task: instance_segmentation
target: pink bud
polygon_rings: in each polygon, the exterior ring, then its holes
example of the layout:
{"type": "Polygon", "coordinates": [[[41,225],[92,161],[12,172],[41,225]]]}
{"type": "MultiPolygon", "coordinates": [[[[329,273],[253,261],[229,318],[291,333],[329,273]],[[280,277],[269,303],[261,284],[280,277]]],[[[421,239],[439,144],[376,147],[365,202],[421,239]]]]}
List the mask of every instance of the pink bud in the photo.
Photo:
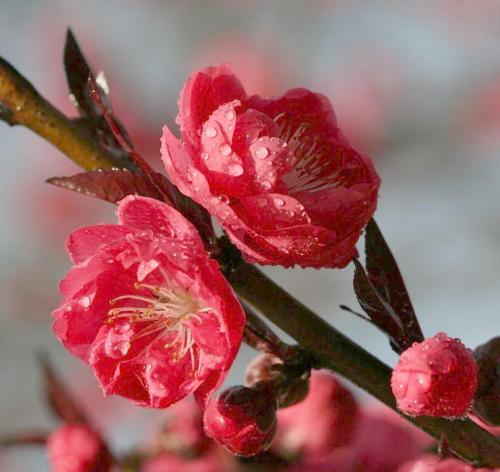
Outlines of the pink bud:
{"type": "Polygon", "coordinates": [[[47,453],[52,472],[74,472],[107,471],[110,467],[110,459],[108,454],[102,441],[91,429],[84,425],[74,425],[66,424],[53,431],[47,440],[47,453]]]}
{"type": "Polygon", "coordinates": [[[227,389],[222,394],[209,398],[204,415],[204,426],[206,434],[234,454],[248,457],[259,453],[269,447],[276,431],[276,412],[277,404],[275,396],[266,384],[260,384],[253,387],[238,386],[227,389]]]}
{"type": "Polygon", "coordinates": [[[434,336],[420,343],[415,343],[402,354],[399,361],[392,374],[391,385],[393,393],[396,398],[398,407],[404,413],[417,416],[422,415],[448,417],[459,417],[465,415],[470,407],[477,384],[477,367],[470,351],[457,339],[451,339],[444,333],[439,333],[434,336]]]}

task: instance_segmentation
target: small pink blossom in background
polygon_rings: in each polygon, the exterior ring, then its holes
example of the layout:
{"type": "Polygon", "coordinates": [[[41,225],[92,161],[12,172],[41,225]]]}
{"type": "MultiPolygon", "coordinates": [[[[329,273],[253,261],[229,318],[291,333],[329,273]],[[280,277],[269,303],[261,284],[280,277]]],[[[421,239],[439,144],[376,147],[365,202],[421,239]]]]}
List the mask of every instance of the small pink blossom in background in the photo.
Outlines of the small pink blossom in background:
{"type": "Polygon", "coordinates": [[[82,425],[72,425],[66,424],[53,431],[47,441],[47,453],[52,472],[104,472],[110,469],[109,457],[108,457],[101,440],[95,433],[86,426],[82,425]]]}
{"type": "Polygon", "coordinates": [[[245,85],[246,90],[250,94],[258,93],[267,96],[277,95],[282,89],[285,76],[285,70],[286,65],[283,61],[282,55],[272,51],[272,45],[277,43],[266,37],[266,47],[260,47],[243,35],[239,36],[233,32],[229,35],[222,35],[212,38],[210,42],[203,46],[199,52],[194,69],[206,64],[215,64],[225,62],[230,63],[235,74],[245,85]]]}
{"type": "Polygon", "coordinates": [[[222,458],[215,454],[211,455],[207,454],[200,457],[192,458],[187,458],[169,453],[164,453],[147,460],[141,466],[141,472],[166,472],[170,471],[183,472],[233,472],[235,470],[235,463],[222,458]]]}
{"type": "Polygon", "coordinates": [[[264,388],[236,386],[226,390],[219,395],[210,398],[204,413],[204,427],[207,435],[232,453],[238,455],[247,457],[255,455],[267,449],[270,445],[276,432],[276,411],[277,405],[275,395],[264,388]]]}
{"type": "Polygon", "coordinates": [[[455,458],[448,458],[442,459],[436,456],[427,455],[404,464],[399,468],[397,472],[477,472],[498,471],[498,469],[475,468],[455,458]]]}
{"type": "Polygon", "coordinates": [[[121,395],[142,406],[163,408],[194,392],[200,402],[223,382],[240,346],[245,318],[243,311],[231,288],[223,277],[216,262],[208,258],[197,231],[184,217],[170,206],[150,198],[130,196],[122,200],[118,207],[119,224],[90,226],[74,231],[68,239],[67,248],[74,265],[59,287],[64,299],[54,314],[53,331],[63,344],[74,354],[91,365],[104,393],[121,395]]]}
{"type": "Polygon", "coordinates": [[[203,69],[192,74],[182,91],[179,106],[179,122],[184,143],[180,142],[165,126],[162,141],[162,157],[168,173],[181,192],[197,201],[219,220],[231,240],[242,252],[249,262],[272,265],[340,268],[346,266],[357,253],[355,245],[364,227],[375,211],[380,181],[369,158],[354,150],[338,128],[331,104],[325,96],[303,89],[291,89],[278,99],[266,99],[247,95],[242,85],[227,65],[203,69]]]}
{"type": "Polygon", "coordinates": [[[394,120],[398,105],[404,90],[404,79],[402,67],[395,55],[376,47],[368,47],[363,48],[342,64],[335,64],[335,70],[326,75],[330,79],[321,79],[320,83],[332,101],[337,117],[339,125],[348,139],[355,147],[365,151],[376,150],[385,144],[390,134],[389,128],[394,120]]]}
{"type": "Polygon", "coordinates": [[[330,453],[338,447],[347,445],[353,437],[359,417],[359,407],[353,395],[335,376],[323,371],[312,373],[310,381],[309,392],[305,400],[292,406],[278,411],[278,432],[274,448],[288,454],[304,454],[311,457],[330,453]]]}
{"type": "Polygon", "coordinates": [[[448,417],[459,417],[465,415],[470,408],[477,385],[477,366],[470,351],[459,340],[449,338],[444,332],[438,334],[419,343],[415,343],[402,354],[393,372],[391,382],[392,390],[396,398],[398,408],[406,414],[448,417]]]}

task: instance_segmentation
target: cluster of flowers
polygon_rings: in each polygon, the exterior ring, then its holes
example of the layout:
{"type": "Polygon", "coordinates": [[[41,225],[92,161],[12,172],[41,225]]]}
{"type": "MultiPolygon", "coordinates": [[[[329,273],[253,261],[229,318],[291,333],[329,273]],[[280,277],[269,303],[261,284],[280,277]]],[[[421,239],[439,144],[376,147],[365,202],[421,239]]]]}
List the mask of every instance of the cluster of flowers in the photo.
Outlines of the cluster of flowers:
{"type": "MultiPolygon", "coordinates": [[[[276,447],[292,448],[294,453],[320,456],[319,451],[342,455],[341,463],[362,460],[369,447],[362,428],[353,441],[354,430],[358,422],[358,407],[351,394],[330,376],[314,375],[308,401],[276,412],[281,403],[272,382],[252,382],[248,387],[235,387],[215,396],[238,352],[245,324],[245,313],[215,260],[210,258],[195,227],[172,207],[155,199],[131,195],[118,203],[118,224],[80,228],[69,235],[67,250],[74,265],[60,285],[63,301],[54,312],[54,333],[70,351],[92,367],[105,395],[118,394],[144,407],[165,408],[193,394],[203,412],[204,432],[236,455],[250,456],[268,448],[277,431],[276,447]]],[[[369,159],[352,148],[339,130],[331,104],[324,96],[302,89],[292,89],[279,98],[270,100],[248,95],[226,65],[202,70],[190,76],[179,101],[182,142],[165,126],[161,146],[163,161],[170,179],[181,192],[203,206],[220,223],[229,238],[249,262],[290,267],[343,268],[357,255],[355,244],[375,210],[380,181],[369,159]]],[[[460,342],[441,334],[410,348],[402,356],[392,378],[392,387],[400,409],[408,414],[453,417],[466,415],[476,388],[477,368],[470,353],[460,342]]],[[[57,458],[62,448],[59,435],[48,445],[51,457],[57,458]]],[[[84,433],[68,429],[60,433],[71,445],[73,436],[85,437],[84,433]]],[[[168,470],[155,467],[155,461],[182,460],[156,457],[145,470],[168,470]]],[[[85,453],[97,450],[99,446],[90,444],[85,453]]],[[[329,461],[326,469],[314,468],[309,470],[335,470],[329,461]]]]}

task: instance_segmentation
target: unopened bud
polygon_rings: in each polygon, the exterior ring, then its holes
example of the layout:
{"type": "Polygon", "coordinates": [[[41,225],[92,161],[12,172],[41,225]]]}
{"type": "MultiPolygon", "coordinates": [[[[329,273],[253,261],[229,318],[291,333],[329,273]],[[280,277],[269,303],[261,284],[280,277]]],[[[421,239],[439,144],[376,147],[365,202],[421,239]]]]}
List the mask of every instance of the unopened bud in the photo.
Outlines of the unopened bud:
{"type": "Polygon", "coordinates": [[[209,398],[204,415],[204,426],[206,434],[234,454],[247,457],[260,453],[269,447],[276,432],[276,416],[277,402],[273,392],[265,382],[251,387],[238,386],[227,389],[219,395],[209,398]]]}
{"type": "Polygon", "coordinates": [[[399,409],[406,414],[418,416],[460,417],[466,414],[470,407],[477,385],[477,367],[470,350],[465,347],[460,340],[450,338],[444,333],[440,333],[419,343],[415,343],[403,353],[392,374],[391,385],[399,409]]]}

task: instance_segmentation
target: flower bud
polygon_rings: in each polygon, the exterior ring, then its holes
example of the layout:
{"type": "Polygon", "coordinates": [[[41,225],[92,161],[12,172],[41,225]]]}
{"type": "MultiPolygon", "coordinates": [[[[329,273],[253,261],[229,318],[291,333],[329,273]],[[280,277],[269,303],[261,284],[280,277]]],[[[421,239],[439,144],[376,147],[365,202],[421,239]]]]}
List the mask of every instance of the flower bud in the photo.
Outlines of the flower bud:
{"type": "Polygon", "coordinates": [[[457,339],[451,339],[444,333],[439,333],[419,343],[415,343],[402,354],[392,374],[391,385],[393,393],[396,398],[398,408],[404,413],[417,416],[421,415],[447,417],[460,417],[466,414],[470,406],[477,384],[477,367],[470,351],[457,339]]]}
{"type": "Polygon", "coordinates": [[[247,457],[257,454],[269,447],[276,431],[276,415],[277,403],[274,394],[267,383],[261,383],[252,387],[237,386],[228,389],[219,395],[209,398],[204,415],[204,426],[206,434],[234,454],[247,457]]]}
{"type": "Polygon", "coordinates": [[[52,472],[77,472],[106,471],[110,469],[110,458],[102,441],[97,434],[85,425],[76,425],[64,424],[49,435],[47,442],[47,453],[52,472]]]}
{"type": "Polygon", "coordinates": [[[473,404],[475,412],[483,419],[490,424],[500,426],[500,337],[495,337],[488,342],[476,348],[473,354],[478,366],[479,371],[478,378],[478,387],[473,404]]]}

